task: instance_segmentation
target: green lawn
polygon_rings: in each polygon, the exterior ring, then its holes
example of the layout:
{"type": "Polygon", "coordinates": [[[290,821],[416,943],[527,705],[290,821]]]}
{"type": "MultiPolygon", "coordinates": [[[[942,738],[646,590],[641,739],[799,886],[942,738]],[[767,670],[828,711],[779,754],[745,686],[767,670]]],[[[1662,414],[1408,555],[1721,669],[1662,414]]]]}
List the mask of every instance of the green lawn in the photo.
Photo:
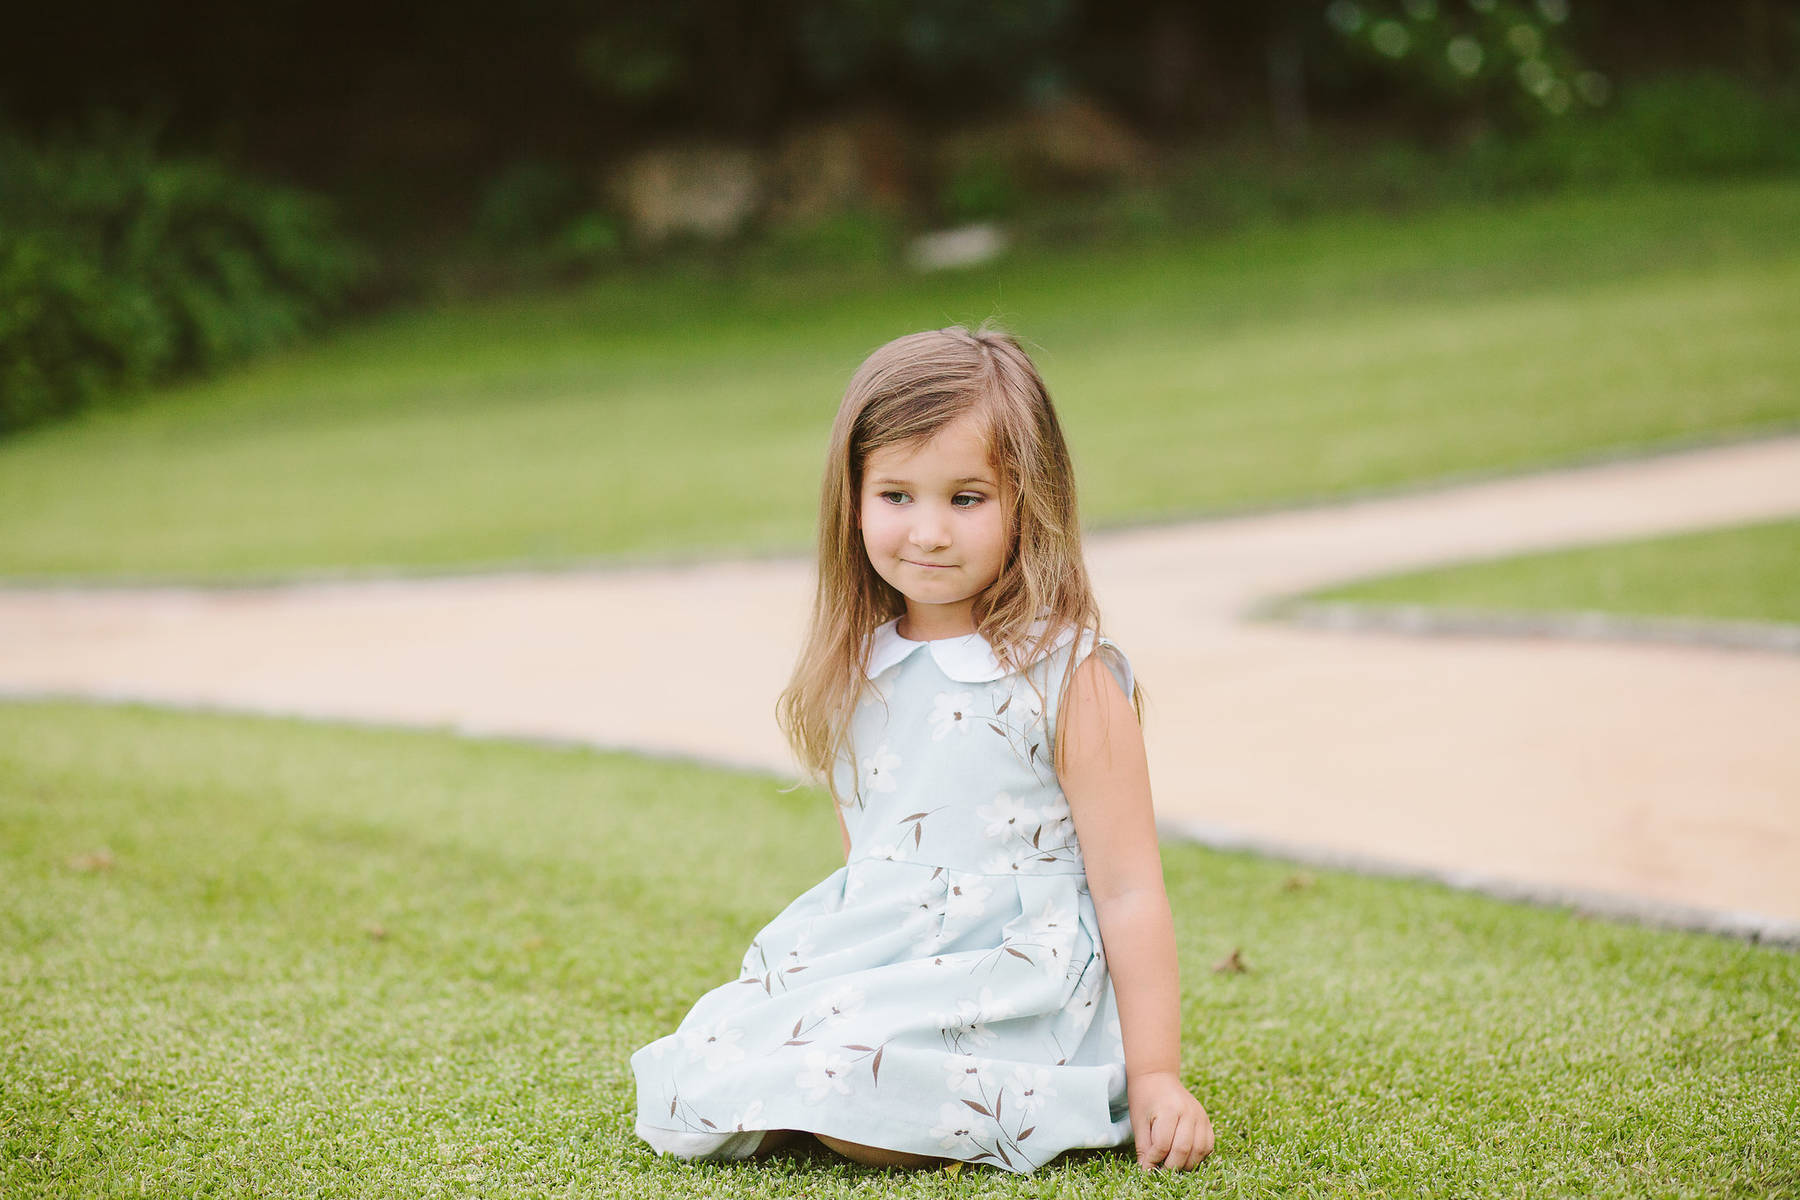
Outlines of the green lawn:
{"type": "Polygon", "coordinates": [[[1727,529],[1537,554],[1379,578],[1310,594],[1304,600],[1391,605],[1428,605],[1469,610],[1508,610],[1605,612],[1638,616],[1673,617],[1800,624],[1800,520],[1783,520],[1727,529]]]}
{"type": "Polygon", "coordinates": [[[943,276],[688,271],[555,296],[391,317],[236,373],[0,443],[0,575],[244,577],[320,569],[443,568],[741,550],[800,551],[808,542],[827,421],[849,372],[872,346],[909,329],[998,315],[1037,347],[1075,449],[1089,519],[1098,524],[1272,504],[1465,474],[1507,471],[1698,438],[1748,435],[1800,423],[1800,180],[1555,199],[1401,219],[1347,217],[1203,240],[1023,256],[975,271],[943,276]]]}
{"type": "Polygon", "coordinates": [[[1126,1155],[1088,1154],[1023,1180],[983,1172],[882,1176],[810,1154],[739,1167],[693,1167],[655,1158],[631,1137],[628,1051],[671,1027],[700,990],[731,976],[748,936],[787,900],[835,866],[836,829],[819,792],[780,793],[772,780],[594,752],[289,722],[57,704],[0,705],[0,1195],[20,1196],[714,1196],[1415,1195],[1765,1196],[1800,1191],[1800,955],[1713,937],[1649,930],[1417,884],[1322,871],[1297,878],[1280,863],[1177,845],[1165,850],[1183,960],[1186,1076],[1213,1112],[1220,1145],[1198,1179],[1141,1178],[1126,1155]],[[1248,975],[1208,969],[1240,946],[1248,975]]]}

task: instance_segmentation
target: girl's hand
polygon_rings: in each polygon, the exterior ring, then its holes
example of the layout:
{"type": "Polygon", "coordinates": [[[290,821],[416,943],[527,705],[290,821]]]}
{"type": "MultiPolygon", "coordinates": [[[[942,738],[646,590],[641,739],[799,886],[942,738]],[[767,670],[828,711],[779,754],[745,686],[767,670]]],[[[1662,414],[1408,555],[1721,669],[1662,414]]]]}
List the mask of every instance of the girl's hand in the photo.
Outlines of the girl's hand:
{"type": "Polygon", "coordinates": [[[1214,1149],[1214,1134],[1211,1122],[1203,1107],[1173,1073],[1152,1073],[1132,1079],[1128,1085],[1130,1116],[1140,1166],[1147,1170],[1160,1166],[1170,1170],[1187,1170],[1196,1166],[1214,1149]]]}

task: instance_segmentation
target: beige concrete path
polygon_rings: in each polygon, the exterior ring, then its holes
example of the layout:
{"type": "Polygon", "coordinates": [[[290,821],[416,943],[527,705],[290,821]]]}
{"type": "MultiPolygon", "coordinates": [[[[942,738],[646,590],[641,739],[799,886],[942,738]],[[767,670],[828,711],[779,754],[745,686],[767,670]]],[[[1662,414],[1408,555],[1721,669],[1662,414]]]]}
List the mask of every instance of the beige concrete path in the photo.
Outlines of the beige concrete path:
{"type": "MultiPolygon", "coordinates": [[[[1800,912],[1800,656],[1688,647],[1353,634],[1245,622],[1247,608],[1275,595],[1411,566],[1800,513],[1800,436],[1337,505],[1093,536],[1089,554],[1111,630],[1131,654],[1148,694],[1147,725],[1159,813],[1168,829],[1325,859],[1398,867],[1540,896],[1575,893],[1679,907],[1788,936],[1800,912]]],[[[810,584],[806,563],[767,562],[215,590],[169,588],[0,590],[0,692],[120,698],[567,739],[791,771],[771,713],[796,647],[810,584]]]]}

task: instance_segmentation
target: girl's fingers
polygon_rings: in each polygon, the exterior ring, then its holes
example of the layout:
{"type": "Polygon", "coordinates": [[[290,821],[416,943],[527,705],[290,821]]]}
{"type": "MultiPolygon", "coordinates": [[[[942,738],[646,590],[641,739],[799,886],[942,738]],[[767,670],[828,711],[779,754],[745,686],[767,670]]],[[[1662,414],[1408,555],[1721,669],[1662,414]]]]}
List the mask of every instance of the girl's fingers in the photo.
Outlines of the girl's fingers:
{"type": "Polygon", "coordinates": [[[1195,1144],[1195,1165],[1212,1153],[1215,1147],[1215,1135],[1210,1120],[1207,1119],[1195,1144]]]}
{"type": "Polygon", "coordinates": [[[1177,1123],[1175,1131],[1171,1139],[1171,1148],[1164,1165],[1172,1170],[1184,1170],[1193,1165],[1192,1156],[1197,1130],[1195,1121],[1192,1116],[1184,1115],[1177,1123]]]}
{"type": "Polygon", "coordinates": [[[1172,1144],[1173,1122],[1156,1114],[1146,1116],[1147,1129],[1145,1138],[1140,1141],[1139,1161],[1144,1168],[1153,1168],[1164,1161],[1172,1144]]]}

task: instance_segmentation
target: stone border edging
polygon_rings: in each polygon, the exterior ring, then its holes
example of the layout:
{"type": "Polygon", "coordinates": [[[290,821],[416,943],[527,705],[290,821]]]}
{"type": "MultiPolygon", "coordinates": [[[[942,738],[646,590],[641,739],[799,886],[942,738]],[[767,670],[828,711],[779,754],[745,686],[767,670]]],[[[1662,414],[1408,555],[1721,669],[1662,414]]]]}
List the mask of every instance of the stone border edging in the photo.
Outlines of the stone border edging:
{"type": "Polygon", "coordinates": [[[1473,891],[1504,901],[1553,908],[1568,908],[1579,914],[1656,927],[1730,937],[1785,950],[1800,951],[1800,922],[1753,912],[1712,910],[1609,893],[1544,884],[1529,884],[1482,872],[1433,869],[1367,854],[1306,845],[1249,834],[1205,822],[1158,819],[1158,833],[1165,838],[1196,843],[1215,850],[1246,852],[1267,858],[1367,876],[1430,882],[1463,891],[1473,891]]]}
{"type": "Polygon", "coordinates": [[[1302,627],[1352,633],[1378,632],[1408,635],[1543,638],[1647,642],[1782,653],[1800,654],[1800,624],[1638,616],[1592,611],[1557,611],[1495,610],[1426,605],[1341,602],[1278,601],[1250,610],[1250,619],[1277,621],[1302,627]]]}

